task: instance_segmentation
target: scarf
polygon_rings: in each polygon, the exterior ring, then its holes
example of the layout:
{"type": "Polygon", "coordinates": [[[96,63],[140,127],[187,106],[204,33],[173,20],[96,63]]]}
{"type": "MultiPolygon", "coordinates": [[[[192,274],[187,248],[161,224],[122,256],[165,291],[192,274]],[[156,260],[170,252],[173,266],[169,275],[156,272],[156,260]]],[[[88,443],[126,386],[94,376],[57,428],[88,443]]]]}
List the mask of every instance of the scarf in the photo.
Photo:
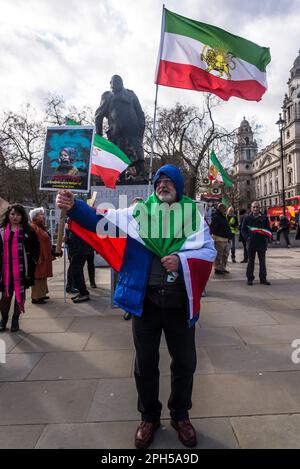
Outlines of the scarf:
{"type": "Polygon", "coordinates": [[[161,258],[175,252],[179,251],[188,237],[198,232],[200,225],[200,217],[196,203],[191,198],[184,196],[177,202],[171,205],[161,202],[154,192],[145,202],[140,202],[134,207],[133,216],[139,225],[139,234],[148,249],[161,258]]]}
{"type": "MultiPolygon", "coordinates": [[[[13,236],[11,253],[12,259],[12,265],[13,287],[17,303],[21,312],[24,312],[25,297],[24,276],[24,264],[23,241],[23,227],[19,226],[13,236]]],[[[4,232],[3,264],[3,275],[5,296],[10,298],[10,262],[9,241],[11,229],[10,225],[8,223],[4,232]]]]}

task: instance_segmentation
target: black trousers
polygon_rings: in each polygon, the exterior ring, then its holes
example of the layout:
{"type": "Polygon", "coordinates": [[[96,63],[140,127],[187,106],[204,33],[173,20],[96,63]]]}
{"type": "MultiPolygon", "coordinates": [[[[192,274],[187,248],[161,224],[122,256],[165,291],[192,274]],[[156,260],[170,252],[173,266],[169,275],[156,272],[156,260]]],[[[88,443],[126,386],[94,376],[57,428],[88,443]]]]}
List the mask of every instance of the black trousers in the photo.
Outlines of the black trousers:
{"type": "MultiPolygon", "coordinates": [[[[6,322],[7,322],[10,308],[14,292],[10,292],[10,296],[9,297],[5,297],[5,293],[3,291],[2,296],[0,303],[0,307],[2,319],[6,322]]],[[[20,315],[21,311],[20,312],[19,306],[15,297],[14,306],[13,319],[18,319],[20,315]]]]}
{"type": "Polygon", "coordinates": [[[89,254],[86,256],[87,260],[87,265],[89,278],[90,284],[95,284],[95,272],[94,257],[94,253],[90,254],[89,254]]]}
{"type": "Polygon", "coordinates": [[[242,237],[242,242],[243,246],[244,256],[243,260],[248,261],[248,254],[247,243],[242,237]]]}
{"type": "Polygon", "coordinates": [[[266,279],[267,274],[266,267],[266,260],[265,258],[266,254],[266,250],[250,250],[249,249],[248,254],[247,276],[248,281],[253,281],[255,277],[254,278],[254,273],[255,259],[256,253],[258,254],[259,264],[259,275],[260,281],[265,281],[266,279]]]}
{"type": "Polygon", "coordinates": [[[187,321],[187,312],[182,309],[171,309],[161,308],[146,298],[142,317],[133,316],[132,325],[134,342],[136,351],[135,368],[134,374],[138,396],[138,409],[142,416],[142,420],[149,421],[157,421],[160,417],[162,405],[159,399],[159,349],[162,331],[164,331],[168,349],[171,359],[171,392],[168,402],[171,418],[177,421],[188,418],[188,411],[192,406],[191,395],[192,397],[193,378],[197,361],[195,345],[195,326],[189,327],[187,321]]]}
{"type": "Polygon", "coordinates": [[[282,228],[281,228],[277,231],[276,236],[276,240],[279,241],[282,233],[284,237],[287,244],[288,245],[290,245],[289,234],[289,230],[282,228]]]}
{"type": "MultiPolygon", "coordinates": [[[[90,284],[95,284],[95,271],[94,258],[94,254],[90,254],[92,255],[86,255],[86,257],[88,272],[90,284]]],[[[72,257],[69,257],[69,266],[67,272],[67,283],[66,287],[70,289],[74,287],[73,272],[72,261],[72,257]]],[[[76,265],[75,268],[76,270],[76,265]]]]}
{"type": "Polygon", "coordinates": [[[76,254],[72,256],[70,265],[71,271],[71,276],[73,284],[73,287],[77,288],[81,296],[82,295],[88,295],[89,293],[86,286],[84,275],[84,267],[85,263],[87,260],[87,255],[76,254]]]}

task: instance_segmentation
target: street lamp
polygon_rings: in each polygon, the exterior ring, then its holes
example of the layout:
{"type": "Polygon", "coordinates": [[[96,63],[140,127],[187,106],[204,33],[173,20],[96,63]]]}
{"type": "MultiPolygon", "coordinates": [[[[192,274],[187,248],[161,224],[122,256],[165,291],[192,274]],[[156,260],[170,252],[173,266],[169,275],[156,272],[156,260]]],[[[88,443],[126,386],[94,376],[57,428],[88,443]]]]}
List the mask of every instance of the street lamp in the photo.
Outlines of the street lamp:
{"type": "Polygon", "coordinates": [[[285,217],[286,213],[286,209],[285,194],[284,172],[284,168],[283,159],[284,155],[283,146],[283,129],[285,124],[285,120],[282,117],[281,113],[279,113],[279,119],[276,123],[277,126],[278,124],[280,135],[280,151],[281,163],[282,183],[282,192],[283,210],[283,214],[285,217]]]}

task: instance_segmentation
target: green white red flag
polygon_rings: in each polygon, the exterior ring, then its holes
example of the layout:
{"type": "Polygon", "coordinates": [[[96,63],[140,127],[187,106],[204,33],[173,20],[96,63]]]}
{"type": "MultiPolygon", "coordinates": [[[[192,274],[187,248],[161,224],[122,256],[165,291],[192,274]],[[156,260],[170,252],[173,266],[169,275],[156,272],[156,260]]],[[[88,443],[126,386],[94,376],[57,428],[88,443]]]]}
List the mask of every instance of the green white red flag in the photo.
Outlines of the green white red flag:
{"type": "Polygon", "coordinates": [[[232,34],[220,28],[193,20],[163,9],[162,33],[155,82],[159,85],[209,92],[215,94],[224,100],[228,100],[232,95],[242,99],[259,101],[267,88],[266,67],[271,59],[269,48],[263,47],[243,38],[232,34]]]}
{"type": "Polygon", "coordinates": [[[212,167],[210,167],[210,173],[209,177],[210,179],[214,179],[221,180],[227,188],[228,187],[232,187],[233,183],[231,179],[226,171],[218,159],[213,149],[210,154],[210,160],[212,163],[212,167]]]}
{"type": "Polygon", "coordinates": [[[248,226],[248,228],[252,233],[256,233],[268,236],[268,237],[273,238],[271,231],[263,228],[260,228],[248,226]]]}
{"type": "Polygon", "coordinates": [[[115,188],[116,183],[119,176],[131,163],[129,159],[116,145],[104,138],[96,134],[94,138],[94,147],[92,156],[91,173],[93,175],[100,176],[106,187],[115,188]]]}
{"type": "MultiPolygon", "coordinates": [[[[106,139],[96,134],[94,137],[94,145],[91,164],[91,174],[100,177],[106,187],[114,189],[119,176],[131,163],[130,159],[114,144],[106,139]]],[[[72,119],[68,118],[65,125],[80,125],[79,123],[72,119]]]]}

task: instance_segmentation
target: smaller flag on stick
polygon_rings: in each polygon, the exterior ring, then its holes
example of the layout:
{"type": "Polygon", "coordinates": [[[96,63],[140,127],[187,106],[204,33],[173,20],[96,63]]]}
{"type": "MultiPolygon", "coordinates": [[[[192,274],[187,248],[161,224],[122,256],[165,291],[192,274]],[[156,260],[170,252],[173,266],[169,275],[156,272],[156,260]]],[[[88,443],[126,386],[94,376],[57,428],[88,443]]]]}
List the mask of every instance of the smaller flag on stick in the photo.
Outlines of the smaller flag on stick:
{"type": "Polygon", "coordinates": [[[131,163],[129,159],[118,147],[108,140],[98,135],[95,135],[94,140],[94,148],[92,157],[91,174],[94,175],[100,176],[106,187],[115,188],[116,183],[119,176],[131,163]]]}
{"type": "MultiPolygon", "coordinates": [[[[130,159],[115,145],[108,140],[96,134],[94,138],[94,145],[91,166],[91,174],[100,177],[106,187],[114,189],[119,176],[131,163],[130,159]]],[[[66,125],[80,125],[79,123],[70,118],[66,120],[66,125]]]]}
{"type": "Polygon", "coordinates": [[[220,174],[222,178],[224,185],[228,187],[232,187],[233,185],[233,183],[228,174],[220,162],[215,154],[214,150],[212,150],[210,155],[210,159],[212,163],[220,174]]]}
{"type": "Polygon", "coordinates": [[[248,229],[253,233],[265,235],[272,239],[273,237],[271,231],[268,230],[263,228],[254,227],[248,226],[248,229]]]}

